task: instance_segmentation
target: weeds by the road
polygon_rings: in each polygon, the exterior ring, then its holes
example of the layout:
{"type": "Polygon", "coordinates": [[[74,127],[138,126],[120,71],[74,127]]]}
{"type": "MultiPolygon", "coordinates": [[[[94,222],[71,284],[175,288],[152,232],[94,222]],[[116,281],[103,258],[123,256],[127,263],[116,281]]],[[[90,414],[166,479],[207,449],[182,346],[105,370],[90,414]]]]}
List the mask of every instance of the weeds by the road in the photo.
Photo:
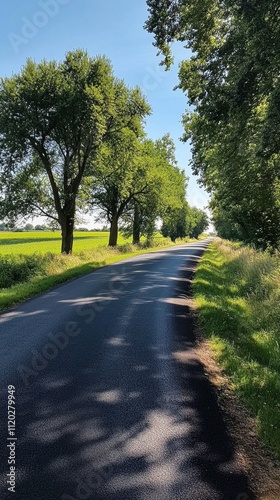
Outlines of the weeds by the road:
{"type": "Polygon", "coordinates": [[[259,434],[263,441],[279,460],[280,458],[280,299],[280,258],[263,252],[257,252],[252,249],[220,240],[215,240],[207,250],[200,264],[194,280],[194,292],[200,319],[204,332],[209,338],[217,359],[232,381],[233,388],[239,395],[250,411],[257,419],[259,434]]]}

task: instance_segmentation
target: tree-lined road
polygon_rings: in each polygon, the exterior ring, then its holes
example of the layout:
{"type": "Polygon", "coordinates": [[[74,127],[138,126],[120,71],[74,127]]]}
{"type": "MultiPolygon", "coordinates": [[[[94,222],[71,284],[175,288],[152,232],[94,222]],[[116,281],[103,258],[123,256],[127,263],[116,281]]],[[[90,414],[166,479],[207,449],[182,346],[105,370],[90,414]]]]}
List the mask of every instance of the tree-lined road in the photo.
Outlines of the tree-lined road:
{"type": "Polygon", "coordinates": [[[172,500],[248,500],[254,498],[248,490],[247,479],[235,464],[235,452],[216,401],[215,394],[194,352],[193,320],[188,305],[189,288],[193,270],[208,244],[206,240],[198,243],[175,247],[135,257],[104,268],[52,290],[0,316],[1,368],[1,467],[1,497],[25,500],[172,500]],[[16,387],[16,493],[8,493],[6,481],[8,452],[6,415],[7,387],[10,383],[16,387]]]}

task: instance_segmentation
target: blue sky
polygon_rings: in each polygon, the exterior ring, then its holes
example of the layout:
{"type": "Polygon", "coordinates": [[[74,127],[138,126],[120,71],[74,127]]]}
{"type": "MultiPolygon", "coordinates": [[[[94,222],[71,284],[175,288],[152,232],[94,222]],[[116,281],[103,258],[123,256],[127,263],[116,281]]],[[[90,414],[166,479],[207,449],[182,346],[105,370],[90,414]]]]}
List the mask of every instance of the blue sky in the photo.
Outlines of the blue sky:
{"type": "Polygon", "coordinates": [[[142,28],[147,17],[147,9],[145,0],[26,0],[14,0],[10,2],[3,2],[0,23],[1,42],[0,46],[1,76],[8,76],[17,71],[25,63],[27,56],[39,61],[44,58],[61,60],[66,52],[78,48],[85,48],[90,55],[105,54],[112,62],[115,75],[131,86],[139,85],[145,94],[153,110],[153,115],[147,119],[146,131],[150,138],[156,139],[169,132],[175,141],[179,166],[184,169],[190,178],[188,196],[190,204],[203,208],[207,204],[208,196],[197,184],[188,165],[190,157],[190,147],[179,140],[182,133],[181,116],[187,106],[187,99],[180,90],[172,91],[178,81],[178,62],[187,56],[186,49],[178,45],[174,46],[175,65],[170,72],[166,72],[159,64],[160,58],[156,56],[158,50],[152,45],[153,37],[142,28]]]}

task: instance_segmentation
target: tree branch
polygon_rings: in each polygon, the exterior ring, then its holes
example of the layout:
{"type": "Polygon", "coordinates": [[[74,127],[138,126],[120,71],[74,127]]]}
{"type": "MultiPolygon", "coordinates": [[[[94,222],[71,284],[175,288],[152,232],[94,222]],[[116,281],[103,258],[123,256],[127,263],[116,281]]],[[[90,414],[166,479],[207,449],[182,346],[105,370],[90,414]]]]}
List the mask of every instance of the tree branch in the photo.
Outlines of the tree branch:
{"type": "Polygon", "coordinates": [[[46,212],[41,207],[36,204],[32,202],[29,204],[34,207],[41,212],[37,215],[43,215],[56,221],[59,222],[59,219],[52,215],[46,212]]]}

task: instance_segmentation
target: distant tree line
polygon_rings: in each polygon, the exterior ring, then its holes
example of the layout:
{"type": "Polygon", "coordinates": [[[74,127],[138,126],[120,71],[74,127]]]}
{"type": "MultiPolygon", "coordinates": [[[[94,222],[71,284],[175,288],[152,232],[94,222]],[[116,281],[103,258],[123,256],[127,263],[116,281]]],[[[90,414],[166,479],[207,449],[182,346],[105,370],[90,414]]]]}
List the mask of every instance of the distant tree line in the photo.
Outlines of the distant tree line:
{"type": "Polygon", "coordinates": [[[205,231],[207,230],[209,223],[207,215],[204,211],[195,207],[190,207],[186,200],[181,207],[176,209],[173,209],[164,217],[163,222],[162,229],[161,229],[163,236],[169,236],[174,243],[177,238],[183,238],[187,236],[192,238],[196,238],[205,231]]]}
{"type": "Polygon", "coordinates": [[[176,163],[174,143],[168,134],[155,142],[147,138],[144,129],[145,118],[152,112],[140,88],[130,88],[114,76],[111,64],[105,57],[91,57],[80,49],[67,54],[63,62],[45,61],[38,64],[29,59],[19,74],[0,80],[0,219],[14,226],[19,216],[26,217],[47,216],[53,229],[61,228],[62,238],[61,252],[68,254],[72,252],[74,227],[79,213],[91,213],[97,209],[110,225],[109,246],[117,246],[120,220],[127,232],[133,235],[133,242],[138,244],[142,235],[152,238],[157,218],[163,219],[163,231],[174,239],[176,231],[168,230],[170,214],[178,214],[185,208],[187,179],[176,163]]]}
{"type": "MultiPolygon", "coordinates": [[[[34,225],[30,223],[18,226],[19,225],[11,225],[4,223],[0,223],[0,231],[24,232],[41,231],[55,231],[59,230],[59,225],[50,223],[49,225],[42,224],[38,224],[34,225]]],[[[102,228],[93,228],[89,229],[86,227],[78,227],[74,227],[76,232],[109,232],[110,228],[104,225],[102,228]]]]}
{"type": "Polygon", "coordinates": [[[187,94],[190,110],[186,112],[183,119],[185,128],[184,141],[190,140],[192,145],[192,169],[211,195],[211,206],[216,229],[222,237],[240,239],[261,248],[279,248],[280,238],[280,109],[280,10],[278,2],[269,2],[265,0],[238,0],[234,2],[227,0],[164,0],[160,2],[148,0],[149,16],[145,29],[154,34],[155,44],[164,56],[164,63],[168,68],[172,63],[171,42],[180,40],[189,51],[191,57],[181,62],[179,73],[179,87],[187,94]]]}
{"type": "Polygon", "coordinates": [[[45,225],[40,225],[38,224],[34,226],[33,224],[29,223],[28,223],[23,226],[19,226],[6,224],[4,223],[0,223],[0,231],[12,231],[19,232],[23,231],[27,232],[34,231],[49,231],[53,229],[49,226],[45,225]]]}

